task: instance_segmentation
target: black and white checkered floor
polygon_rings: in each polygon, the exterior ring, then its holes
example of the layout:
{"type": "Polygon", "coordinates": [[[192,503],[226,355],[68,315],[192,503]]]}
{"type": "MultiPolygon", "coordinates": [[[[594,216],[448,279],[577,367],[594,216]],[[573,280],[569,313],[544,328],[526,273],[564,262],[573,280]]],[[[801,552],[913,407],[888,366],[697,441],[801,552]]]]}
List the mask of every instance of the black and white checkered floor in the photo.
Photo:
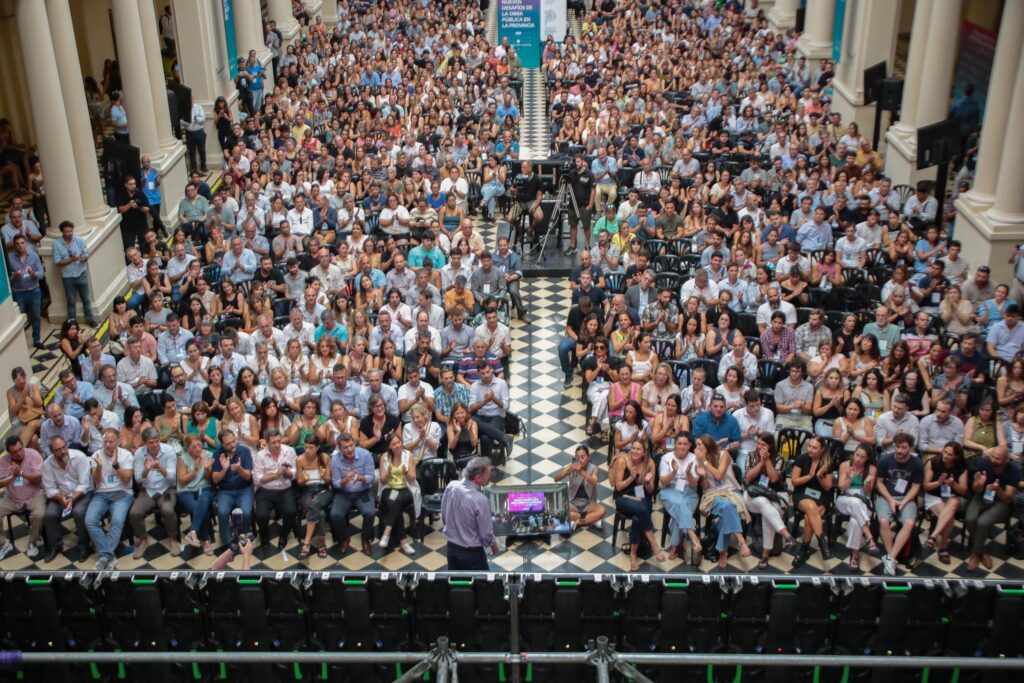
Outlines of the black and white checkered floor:
{"type": "MultiPolygon", "coordinates": [[[[512,407],[525,422],[524,434],[517,440],[510,460],[494,477],[503,484],[551,482],[551,474],[570,461],[575,445],[587,439],[583,431],[584,417],[579,384],[563,391],[556,349],[563,332],[569,291],[564,279],[533,279],[524,283],[523,294],[530,313],[528,322],[513,321],[512,407]]],[[[579,530],[567,538],[552,536],[550,543],[537,541],[515,543],[491,560],[493,571],[619,573],[628,569],[628,556],[612,545],[610,513],[602,530],[579,530]]],[[[410,557],[396,550],[387,552],[374,545],[372,558],[360,553],[356,544],[342,556],[334,545],[326,558],[311,557],[302,563],[298,560],[299,546],[293,537],[284,551],[257,549],[254,568],[275,571],[303,569],[394,572],[399,571],[436,571],[446,569],[445,542],[436,527],[415,544],[416,554],[410,557]]],[[[913,573],[920,577],[1024,579],[1024,562],[1010,558],[1001,535],[991,546],[995,569],[986,575],[966,571],[966,556],[954,538],[952,564],[941,565],[933,551],[927,551],[913,573]]],[[[162,543],[150,543],[142,560],[133,560],[130,555],[118,559],[117,569],[147,571],[209,568],[214,559],[189,546],[180,557],[174,557],[162,543]]],[[[19,518],[15,523],[16,552],[0,562],[0,571],[92,569],[96,555],[81,563],[72,563],[61,554],[53,563],[34,562],[25,555],[27,528],[19,518]]],[[[836,558],[824,563],[817,552],[798,572],[802,575],[848,575],[846,550],[839,539],[836,558]]],[[[661,563],[649,561],[640,567],[643,572],[684,572],[690,569],[680,560],[661,563]]],[[[755,572],[756,558],[741,558],[734,550],[727,572],[738,573],[755,572]]],[[[882,576],[881,561],[865,554],[861,560],[862,573],[882,576]]],[[[784,554],[771,559],[771,573],[790,573],[791,556],[784,554]]],[[[604,481],[599,492],[611,512],[611,490],[604,481]]],[[[594,461],[605,470],[608,449],[599,448],[594,461]]],[[[654,517],[657,530],[662,528],[660,503],[654,517]]],[[[712,563],[705,560],[700,569],[706,572],[715,569],[712,563]]],[[[73,529],[64,538],[69,548],[74,541],[73,529]]],[[[494,230],[489,225],[488,236],[493,242],[494,230]]],[[[158,538],[164,533],[158,528],[153,535],[158,538]]],[[[618,542],[626,542],[625,535],[620,534],[618,542]]]]}

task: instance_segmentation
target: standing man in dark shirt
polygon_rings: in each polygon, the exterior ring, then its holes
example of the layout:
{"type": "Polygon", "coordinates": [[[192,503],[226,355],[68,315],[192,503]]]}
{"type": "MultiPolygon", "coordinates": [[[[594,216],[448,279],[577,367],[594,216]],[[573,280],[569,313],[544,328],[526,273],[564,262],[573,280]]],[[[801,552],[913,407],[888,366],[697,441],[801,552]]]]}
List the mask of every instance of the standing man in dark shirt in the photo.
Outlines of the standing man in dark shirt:
{"type": "Polygon", "coordinates": [[[144,194],[138,190],[136,177],[128,176],[117,200],[117,209],[121,216],[121,231],[125,249],[137,245],[144,245],[144,235],[147,229],[147,217],[150,212],[150,205],[144,194]]]}
{"type": "Polygon", "coordinates": [[[511,190],[523,213],[530,217],[530,226],[528,232],[530,238],[536,237],[536,232],[543,220],[542,200],[543,196],[542,186],[540,177],[533,172],[532,163],[528,161],[523,161],[520,176],[516,178],[514,185],[511,190]]]}
{"type": "Polygon", "coordinates": [[[585,245],[585,251],[589,251],[591,235],[591,210],[593,203],[593,196],[594,182],[589,165],[583,155],[576,155],[575,166],[568,174],[568,181],[575,200],[575,208],[570,204],[568,215],[570,227],[570,243],[563,253],[570,255],[577,253],[578,228],[582,227],[585,245]]]}
{"type": "Polygon", "coordinates": [[[569,312],[565,328],[565,336],[559,344],[558,351],[560,363],[564,376],[563,386],[567,388],[571,386],[573,377],[572,358],[585,319],[594,312],[593,302],[587,294],[579,297],[578,304],[572,307],[569,312]]]}

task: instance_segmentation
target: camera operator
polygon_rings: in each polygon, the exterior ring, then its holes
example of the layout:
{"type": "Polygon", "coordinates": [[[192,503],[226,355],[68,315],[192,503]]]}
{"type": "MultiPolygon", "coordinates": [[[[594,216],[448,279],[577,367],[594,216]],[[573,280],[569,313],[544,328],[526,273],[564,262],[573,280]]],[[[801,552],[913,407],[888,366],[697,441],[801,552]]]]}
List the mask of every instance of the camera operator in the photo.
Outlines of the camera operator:
{"type": "Polygon", "coordinates": [[[542,183],[540,177],[533,172],[532,163],[525,160],[522,164],[521,174],[516,177],[510,192],[518,204],[519,212],[515,220],[509,220],[510,225],[515,225],[520,216],[524,214],[530,216],[530,226],[528,230],[528,236],[534,239],[537,229],[543,221],[542,199],[543,195],[542,183]]]}
{"type": "Polygon", "coordinates": [[[231,512],[229,517],[230,521],[231,537],[228,547],[215,561],[210,570],[224,570],[237,554],[241,553],[243,558],[242,567],[243,572],[251,569],[253,546],[253,537],[251,533],[243,532],[243,527],[247,525],[245,513],[240,508],[235,508],[231,512]]]}
{"type": "Polygon", "coordinates": [[[577,252],[578,229],[582,227],[586,250],[590,250],[590,242],[591,210],[594,199],[594,181],[590,168],[583,155],[577,155],[573,166],[564,173],[562,182],[569,182],[578,212],[570,202],[568,217],[570,228],[570,245],[564,250],[565,255],[571,255],[577,252]]]}

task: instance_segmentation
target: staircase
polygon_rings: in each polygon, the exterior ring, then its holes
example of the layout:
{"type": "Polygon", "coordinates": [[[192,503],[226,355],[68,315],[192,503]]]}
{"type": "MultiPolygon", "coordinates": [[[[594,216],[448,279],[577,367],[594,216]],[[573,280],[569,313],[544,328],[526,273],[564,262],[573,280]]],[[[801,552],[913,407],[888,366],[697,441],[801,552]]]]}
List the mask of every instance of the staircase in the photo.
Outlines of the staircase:
{"type": "Polygon", "coordinates": [[[550,156],[550,122],[548,116],[548,101],[546,76],[544,70],[540,68],[523,69],[523,91],[521,105],[519,152],[520,158],[526,160],[544,160],[550,156]]]}
{"type": "Polygon", "coordinates": [[[488,43],[493,47],[497,46],[499,42],[498,37],[498,0],[490,0],[486,13],[485,20],[485,36],[488,43]]]}

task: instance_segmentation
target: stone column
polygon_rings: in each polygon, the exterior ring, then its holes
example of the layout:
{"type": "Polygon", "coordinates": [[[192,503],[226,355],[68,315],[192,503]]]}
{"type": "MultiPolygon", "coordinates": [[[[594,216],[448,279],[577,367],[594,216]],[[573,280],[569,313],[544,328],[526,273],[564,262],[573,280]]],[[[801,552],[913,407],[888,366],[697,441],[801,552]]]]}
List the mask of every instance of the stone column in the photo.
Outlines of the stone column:
{"type": "MultiPolygon", "coordinates": [[[[77,225],[86,223],[76,164],[69,163],[68,154],[74,149],[63,97],[56,55],[45,4],[37,0],[17,0],[16,20],[28,82],[32,85],[28,89],[42,168],[46,178],[48,206],[52,224],[46,233],[51,236],[59,236],[58,223],[63,220],[71,220],[77,225]]],[[[80,79],[80,71],[74,71],[74,76],[80,79]]],[[[95,165],[95,149],[91,156],[95,165]]]]}
{"type": "MultiPolygon", "coordinates": [[[[71,145],[83,209],[84,222],[76,222],[77,228],[83,232],[88,229],[87,223],[107,221],[112,210],[105,202],[101,187],[99,172],[96,160],[96,149],[81,77],[81,69],[76,44],[73,21],[68,0],[46,0],[46,10],[56,58],[64,109],[71,135],[71,145]]],[[[47,179],[49,185],[51,179],[48,172],[47,179]]]]}
{"type": "Polygon", "coordinates": [[[328,28],[329,30],[333,30],[337,25],[339,20],[338,9],[338,0],[323,0],[321,10],[321,14],[324,23],[328,28]]]}
{"type": "MultiPolygon", "coordinates": [[[[987,213],[993,220],[1003,223],[1010,223],[1024,227],[1024,155],[1012,150],[1002,155],[999,169],[995,203],[987,213]]],[[[1005,131],[1020,131],[1024,123],[1024,50],[1018,59],[1016,76],[1005,131]]]]}
{"type": "Polygon", "coordinates": [[[1024,34],[1024,2],[1009,2],[1004,7],[985,107],[984,123],[982,131],[974,184],[970,192],[964,196],[967,201],[989,205],[994,201],[1001,162],[1007,142],[1007,122],[1010,112],[1010,100],[1022,47],[1020,36],[1024,34]]]}
{"type": "Polygon", "coordinates": [[[784,33],[795,26],[796,16],[797,10],[799,6],[799,0],[776,0],[774,6],[768,11],[767,16],[771,29],[776,33],[784,33]]]}
{"type": "Polygon", "coordinates": [[[916,115],[919,87],[924,71],[925,54],[929,38],[928,32],[933,3],[925,0],[916,3],[911,32],[909,51],[905,76],[903,96],[901,105],[900,120],[893,127],[892,132],[902,134],[908,134],[917,128],[916,115]]]}
{"type": "MultiPolygon", "coordinates": [[[[843,122],[856,121],[861,133],[870,140],[874,132],[875,105],[864,103],[863,69],[886,59],[890,73],[893,68],[893,54],[896,40],[898,3],[887,0],[862,0],[855,5],[847,4],[846,26],[842,51],[833,84],[832,110],[841,113],[843,122]]],[[[883,133],[888,114],[883,113],[883,133]]]]}
{"type": "Polygon", "coordinates": [[[960,12],[963,0],[934,0],[935,5],[929,23],[928,40],[924,61],[924,73],[920,83],[916,115],[917,126],[921,127],[943,120],[948,114],[956,53],[950,46],[956,45],[960,30],[960,12]]]}
{"type": "Polygon", "coordinates": [[[258,0],[234,0],[236,27],[236,38],[239,55],[248,55],[249,50],[255,49],[262,64],[265,58],[269,62],[270,58],[269,49],[265,46],[260,5],[258,0]]]}
{"type": "Polygon", "coordinates": [[[160,147],[160,141],[144,42],[140,29],[141,19],[138,0],[112,0],[115,35],[124,88],[131,143],[147,154],[158,154],[160,147]]]}
{"type": "Polygon", "coordinates": [[[277,28],[282,33],[282,52],[287,45],[294,43],[299,32],[299,26],[292,13],[292,8],[289,0],[268,0],[267,7],[268,19],[275,21],[277,28]]]}
{"type": "Polygon", "coordinates": [[[810,0],[807,7],[804,32],[798,42],[798,51],[810,60],[812,59],[831,58],[832,54],[834,23],[836,11],[836,0],[810,0]]]}
{"type": "Polygon", "coordinates": [[[158,138],[160,149],[168,149],[180,143],[173,134],[168,103],[167,91],[158,31],[158,24],[152,0],[137,0],[141,24],[140,30],[143,41],[158,138]]]}

